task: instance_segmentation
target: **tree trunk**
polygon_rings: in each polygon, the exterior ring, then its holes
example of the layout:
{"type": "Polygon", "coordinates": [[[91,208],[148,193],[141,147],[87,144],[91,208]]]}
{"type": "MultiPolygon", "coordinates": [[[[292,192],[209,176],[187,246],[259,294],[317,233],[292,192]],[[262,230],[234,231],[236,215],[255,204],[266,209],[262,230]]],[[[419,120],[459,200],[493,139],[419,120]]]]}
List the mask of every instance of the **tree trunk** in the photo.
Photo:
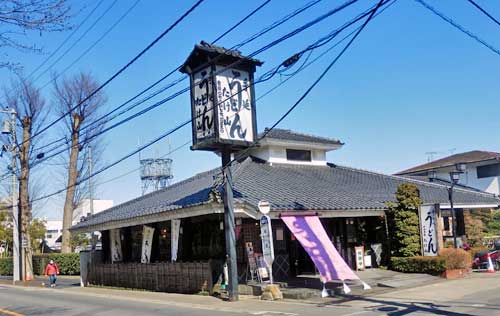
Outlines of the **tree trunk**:
{"type": "Polygon", "coordinates": [[[29,194],[29,174],[30,170],[29,159],[29,153],[31,142],[31,127],[32,121],[30,117],[24,117],[22,120],[23,134],[21,147],[19,152],[20,166],[21,166],[19,182],[19,207],[21,211],[21,227],[22,239],[27,242],[23,244],[22,250],[23,274],[23,280],[32,280],[33,276],[32,257],[33,251],[31,246],[30,231],[29,229],[32,215],[29,194]]]}
{"type": "Polygon", "coordinates": [[[70,156],[68,171],[68,179],[66,195],[64,207],[63,220],[62,249],[61,247],[61,253],[69,253],[72,251],[71,246],[71,235],[69,229],[72,225],[74,206],[74,200],[76,187],[76,183],[78,178],[77,167],[79,152],[79,131],[81,120],[80,116],[77,113],[72,116],[74,117],[72,129],[70,156]]]}

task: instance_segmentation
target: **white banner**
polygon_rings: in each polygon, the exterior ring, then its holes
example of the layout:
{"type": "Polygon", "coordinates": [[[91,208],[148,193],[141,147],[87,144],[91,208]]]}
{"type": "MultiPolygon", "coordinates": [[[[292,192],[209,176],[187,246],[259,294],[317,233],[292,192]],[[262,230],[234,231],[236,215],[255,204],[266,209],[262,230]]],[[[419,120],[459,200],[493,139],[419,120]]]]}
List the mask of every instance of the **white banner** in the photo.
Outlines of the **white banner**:
{"type": "Polygon", "coordinates": [[[111,259],[112,263],[117,262],[121,262],[123,259],[121,243],[121,238],[120,229],[111,229],[110,232],[111,255],[111,259]]]}
{"type": "Polygon", "coordinates": [[[419,208],[419,215],[420,229],[422,248],[422,256],[438,256],[438,247],[437,224],[437,216],[435,208],[433,205],[424,205],[419,208]]]}
{"type": "Polygon", "coordinates": [[[267,264],[270,269],[274,260],[273,238],[272,233],[271,220],[269,216],[263,215],[260,220],[261,235],[262,245],[262,251],[264,260],[267,264]]]}
{"type": "Polygon", "coordinates": [[[249,73],[245,71],[234,69],[226,69],[222,66],[216,66],[216,85],[218,108],[218,126],[220,139],[252,142],[254,141],[253,128],[253,114],[249,73]]]}
{"type": "Polygon", "coordinates": [[[178,251],[178,247],[180,228],[180,219],[174,219],[172,220],[171,221],[171,261],[174,262],[177,260],[178,251]]]}
{"type": "Polygon", "coordinates": [[[206,68],[193,74],[193,102],[194,112],[192,113],[195,126],[195,131],[194,135],[198,141],[213,135],[215,131],[213,95],[211,77],[211,67],[206,68]]]}
{"type": "Polygon", "coordinates": [[[143,235],[142,248],[141,263],[149,263],[150,261],[152,243],[154,231],[154,228],[144,225],[143,228],[143,235]]]}

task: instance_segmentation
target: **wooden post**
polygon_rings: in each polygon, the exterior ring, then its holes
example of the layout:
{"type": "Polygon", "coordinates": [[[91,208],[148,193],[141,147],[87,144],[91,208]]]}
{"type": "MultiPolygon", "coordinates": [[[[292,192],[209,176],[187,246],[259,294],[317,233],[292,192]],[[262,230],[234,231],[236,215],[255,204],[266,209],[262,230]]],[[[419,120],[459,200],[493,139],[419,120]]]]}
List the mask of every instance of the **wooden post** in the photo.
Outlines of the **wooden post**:
{"type": "Polygon", "coordinates": [[[436,217],[436,224],[438,243],[438,251],[444,248],[444,244],[443,233],[444,228],[441,210],[440,208],[440,204],[436,204],[434,205],[436,217]]]}

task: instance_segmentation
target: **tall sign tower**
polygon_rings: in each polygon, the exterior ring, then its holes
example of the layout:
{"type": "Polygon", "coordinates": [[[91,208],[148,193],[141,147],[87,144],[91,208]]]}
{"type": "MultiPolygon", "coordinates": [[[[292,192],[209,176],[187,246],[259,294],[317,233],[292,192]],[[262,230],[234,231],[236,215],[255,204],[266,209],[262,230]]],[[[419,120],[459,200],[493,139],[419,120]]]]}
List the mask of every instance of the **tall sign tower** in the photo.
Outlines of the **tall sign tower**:
{"type": "Polygon", "coordinates": [[[231,172],[229,166],[232,154],[248,147],[255,141],[257,134],[254,86],[254,74],[256,67],[262,65],[261,61],[241,55],[240,51],[230,50],[203,42],[197,44],[179,71],[190,75],[191,93],[192,137],[193,143],[192,150],[206,150],[221,153],[224,176],[224,208],[226,252],[229,274],[228,291],[230,300],[238,300],[238,276],[237,272],[232,183],[231,172]]]}

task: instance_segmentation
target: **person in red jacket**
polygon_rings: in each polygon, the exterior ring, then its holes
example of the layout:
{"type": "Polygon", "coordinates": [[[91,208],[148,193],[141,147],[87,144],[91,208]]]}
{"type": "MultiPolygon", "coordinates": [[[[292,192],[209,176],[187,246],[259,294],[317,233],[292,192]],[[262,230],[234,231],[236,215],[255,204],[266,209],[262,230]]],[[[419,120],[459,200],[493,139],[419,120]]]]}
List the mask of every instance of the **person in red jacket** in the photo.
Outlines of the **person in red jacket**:
{"type": "Polygon", "coordinates": [[[57,275],[59,274],[59,269],[56,263],[52,260],[50,260],[45,269],[45,274],[46,278],[48,276],[49,278],[51,288],[56,286],[57,275]]]}

